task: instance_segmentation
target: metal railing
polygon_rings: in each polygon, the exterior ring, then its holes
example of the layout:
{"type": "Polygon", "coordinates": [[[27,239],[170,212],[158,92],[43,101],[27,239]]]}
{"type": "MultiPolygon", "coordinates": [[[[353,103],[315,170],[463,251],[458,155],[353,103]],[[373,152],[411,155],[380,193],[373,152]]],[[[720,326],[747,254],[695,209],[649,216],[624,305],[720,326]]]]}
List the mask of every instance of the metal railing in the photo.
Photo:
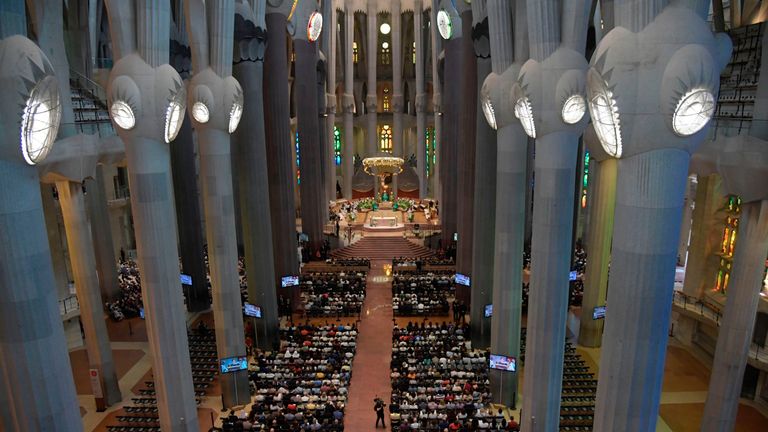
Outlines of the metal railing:
{"type": "Polygon", "coordinates": [[[70,69],[70,79],[77,84],[77,89],[83,91],[90,93],[89,95],[96,101],[101,103],[103,107],[107,107],[107,97],[105,89],[100,84],[77,71],[73,69],[70,69]]]}
{"type": "Polygon", "coordinates": [[[67,297],[58,301],[59,310],[61,315],[64,316],[69,314],[80,310],[79,302],[76,295],[71,295],[67,297]]]}

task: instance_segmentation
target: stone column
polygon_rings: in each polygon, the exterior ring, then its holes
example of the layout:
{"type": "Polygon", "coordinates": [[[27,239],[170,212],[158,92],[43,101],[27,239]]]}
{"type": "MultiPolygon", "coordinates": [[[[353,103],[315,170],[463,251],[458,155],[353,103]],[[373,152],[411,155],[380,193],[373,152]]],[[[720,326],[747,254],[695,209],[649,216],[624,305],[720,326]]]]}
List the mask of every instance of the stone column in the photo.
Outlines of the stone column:
{"type": "Polygon", "coordinates": [[[208,286],[205,260],[203,228],[197,176],[196,156],[190,117],[184,112],[185,120],[176,139],[170,147],[171,154],[172,174],[179,242],[179,251],[183,272],[192,277],[192,286],[183,285],[186,296],[187,310],[191,312],[198,312],[208,309],[211,303],[208,286]]]}
{"type": "Polygon", "coordinates": [[[695,180],[692,180],[692,176],[690,174],[687,180],[686,192],[684,200],[684,209],[681,227],[681,234],[678,243],[677,261],[679,265],[685,267],[687,258],[687,250],[690,238],[692,226],[692,210],[695,193],[695,180]]]}
{"type": "Polygon", "coordinates": [[[711,288],[716,280],[720,257],[717,255],[722,239],[724,217],[719,210],[723,207],[725,202],[720,189],[721,179],[718,174],[697,175],[697,184],[692,215],[691,235],[686,266],[686,273],[682,291],[687,295],[698,297],[703,297],[708,288],[711,288]]]}
{"type": "Polygon", "coordinates": [[[439,71],[439,56],[442,46],[442,39],[439,35],[436,24],[437,7],[432,7],[430,17],[430,30],[431,50],[432,72],[433,96],[434,134],[436,138],[436,161],[433,165],[430,182],[432,187],[430,191],[433,198],[440,201],[439,210],[439,218],[444,232],[444,210],[442,206],[442,188],[440,171],[442,166],[443,140],[442,123],[444,106],[441,95],[442,84],[439,71]]]}
{"type": "MultiPolygon", "coordinates": [[[[393,155],[397,157],[405,158],[403,152],[403,119],[404,101],[402,83],[402,75],[403,71],[402,60],[402,47],[401,0],[392,0],[390,3],[391,25],[392,49],[393,89],[392,108],[393,106],[393,155]]],[[[393,196],[398,196],[398,176],[393,176],[392,186],[393,196]]]]}
{"type": "Polygon", "coordinates": [[[115,370],[110,343],[105,321],[105,315],[99,285],[90,224],[87,219],[82,184],[68,181],[57,181],[57,187],[65,225],[80,310],[80,318],[85,334],[85,340],[90,368],[98,370],[104,402],[109,406],[117,403],[122,399],[115,370]]]}
{"type": "Polygon", "coordinates": [[[583,110],[571,122],[562,117],[565,98],[579,98],[586,102],[584,83],[588,66],[584,57],[590,3],[585,0],[558,1],[554,0],[528,1],[527,13],[530,30],[530,48],[531,60],[522,67],[515,90],[516,102],[530,106],[519,110],[520,119],[529,137],[536,138],[535,177],[531,256],[531,275],[528,314],[522,428],[526,432],[557,429],[559,423],[569,291],[569,278],[572,246],[575,175],[579,151],[579,138],[587,124],[587,116],[583,110]],[[563,91],[561,86],[570,86],[569,90],[563,91]]]}
{"type": "Polygon", "coordinates": [[[233,135],[234,162],[238,173],[239,193],[248,286],[248,299],[250,303],[261,307],[263,318],[252,320],[256,331],[256,345],[263,350],[271,350],[279,340],[279,323],[275,279],[275,267],[272,225],[269,206],[264,204],[269,201],[269,179],[265,143],[264,102],[262,90],[264,66],[264,54],[267,44],[263,8],[254,15],[238,8],[235,23],[235,46],[247,46],[249,50],[235,50],[233,75],[240,83],[243,89],[243,117],[239,126],[233,135]],[[255,33],[249,32],[254,27],[255,33]]]}
{"type": "Polygon", "coordinates": [[[605,305],[608,282],[608,274],[611,257],[611,250],[616,192],[617,160],[608,156],[602,149],[593,128],[589,128],[584,135],[584,139],[593,157],[590,166],[590,182],[592,186],[589,192],[589,225],[586,242],[587,262],[584,278],[584,290],[578,344],[589,347],[599,347],[601,343],[604,319],[592,320],[592,312],[595,307],[605,305]]]}
{"type": "MultiPolygon", "coordinates": [[[[366,155],[363,157],[374,156],[381,151],[378,144],[377,111],[377,63],[378,51],[377,6],[377,2],[373,0],[368,0],[367,7],[367,47],[366,51],[367,73],[366,118],[367,122],[366,143],[366,155]]],[[[372,177],[373,185],[374,197],[378,198],[379,192],[379,183],[376,177],[372,177]]]]}
{"type": "Polygon", "coordinates": [[[427,180],[426,173],[426,136],[426,122],[427,100],[425,89],[424,40],[423,35],[423,6],[421,0],[416,0],[414,4],[414,36],[416,56],[415,74],[416,88],[416,99],[415,103],[416,113],[416,149],[417,171],[419,182],[419,198],[424,198],[428,196],[427,180]]]}
{"type": "MultiPolygon", "coordinates": [[[[696,71],[697,76],[717,76],[730,58],[731,44],[726,35],[712,35],[710,25],[686,1],[665,9],[661,3],[642,1],[616,5],[616,28],[600,42],[592,61],[587,83],[591,112],[599,109],[594,102],[598,97],[612,104],[619,100],[622,106],[620,124],[605,123],[597,132],[605,150],[618,158],[615,217],[608,290],[609,296],[604,327],[594,422],[594,430],[650,431],[655,429],[659,408],[672,303],[676,257],[690,156],[708,133],[706,122],[693,123],[694,130],[680,130],[670,123],[673,116],[669,111],[648,110],[643,107],[662,105],[666,95],[665,86],[688,75],[681,70],[696,71]],[[688,40],[659,45],[654,38],[666,34],[665,40],[672,41],[684,35],[688,40]],[[697,49],[701,56],[687,55],[685,49],[697,49]],[[608,71],[622,70],[619,75],[608,71]]],[[[717,84],[706,90],[717,94],[717,84]]]]}
{"type": "MultiPolygon", "coordinates": [[[[208,0],[204,7],[201,2],[185,2],[185,12],[191,48],[194,74],[189,83],[190,92],[188,102],[192,124],[198,139],[200,159],[200,177],[204,215],[217,350],[220,359],[246,355],[237,264],[238,260],[233,190],[230,134],[238,127],[243,106],[242,88],[231,75],[232,67],[234,0],[208,0]],[[194,115],[194,105],[204,103],[211,115],[203,121],[194,115]],[[212,100],[205,97],[204,89],[213,94],[212,100]]],[[[250,399],[247,370],[219,375],[224,408],[247,403],[250,399]]]]}
{"type": "Polygon", "coordinates": [[[457,203],[458,151],[458,144],[460,132],[459,121],[459,115],[461,100],[460,90],[461,70],[461,46],[462,28],[460,20],[456,14],[452,14],[453,22],[453,35],[445,43],[443,82],[451,91],[446,92],[442,100],[445,123],[438,141],[440,148],[440,175],[438,179],[441,185],[440,202],[440,217],[442,228],[442,248],[448,248],[453,242],[454,234],[457,230],[457,217],[458,207],[457,203]]]}
{"type": "Polygon", "coordinates": [[[327,220],[325,209],[328,203],[327,200],[336,200],[336,186],[337,178],[336,174],[334,129],[336,120],[337,105],[336,92],[336,69],[337,49],[336,51],[338,33],[337,12],[333,5],[333,1],[323,2],[323,15],[328,25],[327,29],[323,33],[323,47],[326,56],[327,90],[325,97],[326,101],[327,114],[326,121],[327,128],[326,133],[328,145],[327,152],[323,158],[326,164],[326,177],[327,198],[322,207],[323,211],[323,221],[327,220]]]}
{"type": "Polygon", "coordinates": [[[116,62],[111,71],[107,92],[110,104],[120,99],[121,95],[136,88],[142,97],[142,111],[136,113],[135,125],[129,129],[122,128],[113,120],[116,131],[125,143],[133,215],[148,337],[153,360],[152,365],[161,429],[169,431],[199,431],[193,385],[184,308],[179,279],[178,243],[170,166],[170,150],[164,139],[163,122],[158,122],[155,112],[167,112],[169,107],[158,101],[184,101],[184,85],[179,75],[167,64],[169,33],[167,24],[170,19],[170,9],[167,1],[147,0],[135,4],[118,0],[107,0],[105,4],[109,13],[110,27],[116,62]]]}
{"type": "MultiPolygon", "coordinates": [[[[183,285],[188,312],[197,312],[209,309],[211,302],[208,288],[204,247],[203,223],[200,202],[200,193],[198,185],[196,150],[197,146],[192,133],[191,118],[184,112],[184,121],[176,138],[171,146],[171,164],[179,242],[179,252],[183,273],[191,276],[192,286],[183,285]]],[[[191,72],[191,61],[183,8],[179,9],[175,21],[177,30],[171,43],[170,52],[170,63],[183,79],[187,80],[191,72]]]]}
{"type": "MultiPolygon", "coordinates": [[[[268,6],[266,17],[268,42],[264,59],[264,81],[263,86],[267,152],[271,215],[275,264],[275,287],[279,286],[281,277],[298,274],[299,267],[297,253],[294,189],[295,173],[291,168],[292,164],[291,157],[292,152],[291,141],[288,88],[285,82],[288,76],[288,65],[286,41],[286,8],[273,8],[268,6]]],[[[294,307],[298,306],[298,290],[293,289],[289,291],[293,299],[294,307]]]]}
{"type": "Polygon", "coordinates": [[[89,193],[86,200],[92,231],[99,234],[92,237],[99,283],[102,302],[111,302],[117,298],[120,291],[117,278],[117,261],[115,253],[104,182],[104,167],[99,163],[96,167],[96,175],[94,180],[85,182],[89,193]]]}
{"type": "MultiPolygon", "coordinates": [[[[490,346],[491,328],[491,318],[484,317],[484,305],[492,303],[493,285],[493,263],[494,257],[497,155],[496,150],[496,133],[487,122],[480,102],[479,97],[476,109],[475,165],[474,169],[475,179],[472,237],[475,241],[471,253],[472,282],[470,307],[472,346],[481,349],[490,346]]],[[[474,25],[473,32],[475,43],[474,52],[477,57],[477,95],[492,67],[490,56],[488,25],[488,14],[485,0],[472,2],[473,21],[474,25]]]]}
{"type": "MultiPolygon", "coordinates": [[[[473,229],[475,181],[475,169],[476,125],[478,113],[477,100],[477,61],[473,44],[473,21],[472,10],[465,2],[459,10],[461,14],[462,36],[460,40],[460,97],[458,101],[458,133],[456,143],[456,172],[448,174],[457,177],[457,195],[451,199],[455,200],[457,220],[457,230],[458,234],[456,270],[464,274],[473,275],[472,262],[473,240],[473,229]]],[[[463,286],[456,286],[456,296],[466,303],[470,303],[471,295],[471,289],[463,286]]]]}
{"type": "MultiPolygon", "coordinates": [[[[519,122],[515,119],[509,101],[508,88],[517,78],[518,69],[528,57],[526,3],[521,1],[516,2],[514,12],[514,53],[513,48],[512,4],[505,0],[488,0],[489,33],[493,73],[484,82],[489,86],[482,91],[481,102],[492,104],[498,129],[496,139],[496,188],[495,193],[494,242],[492,292],[493,315],[491,321],[491,352],[520,359],[520,349],[524,223],[525,206],[527,138],[519,122]],[[493,86],[492,79],[500,74],[497,85],[493,86]]],[[[515,407],[518,393],[518,374],[489,369],[493,401],[508,406],[515,407]]]]}
{"type": "Polygon", "coordinates": [[[53,196],[52,185],[48,184],[40,184],[40,190],[45,221],[45,226],[52,260],[54,280],[54,288],[58,299],[62,299],[70,296],[69,287],[69,279],[67,267],[67,261],[59,227],[59,219],[57,206],[53,196]]]}
{"type": "Polygon", "coordinates": [[[300,95],[309,95],[297,107],[297,126],[301,156],[301,207],[302,229],[309,237],[309,246],[312,253],[320,249],[322,245],[322,236],[323,220],[320,216],[323,205],[322,199],[323,193],[320,171],[322,161],[319,139],[320,132],[318,114],[317,99],[311,96],[315,94],[316,78],[317,51],[314,43],[297,37],[294,41],[294,47],[296,54],[296,76],[295,91],[300,95]]]}
{"type": "Polygon", "coordinates": [[[344,31],[345,37],[345,62],[343,108],[344,112],[344,136],[342,144],[342,172],[343,182],[342,187],[343,197],[347,199],[352,199],[352,180],[354,173],[354,127],[353,118],[355,110],[355,105],[353,89],[354,81],[354,68],[353,53],[354,31],[354,11],[351,3],[347,3],[345,11],[344,31]]]}
{"type": "Polygon", "coordinates": [[[730,274],[730,280],[724,315],[721,321],[702,423],[701,431],[733,431],[738,410],[743,377],[753,333],[756,314],[760,297],[758,288],[762,286],[765,269],[765,257],[768,250],[768,200],[742,203],[738,238],[735,249],[733,267],[730,274]]]}
{"type": "Polygon", "coordinates": [[[531,271],[528,314],[523,409],[525,413],[526,430],[549,430],[558,424],[559,418],[567,317],[571,243],[573,219],[571,209],[573,204],[575,169],[577,161],[578,135],[566,132],[555,132],[537,138],[535,166],[536,180],[534,195],[531,271]]]}

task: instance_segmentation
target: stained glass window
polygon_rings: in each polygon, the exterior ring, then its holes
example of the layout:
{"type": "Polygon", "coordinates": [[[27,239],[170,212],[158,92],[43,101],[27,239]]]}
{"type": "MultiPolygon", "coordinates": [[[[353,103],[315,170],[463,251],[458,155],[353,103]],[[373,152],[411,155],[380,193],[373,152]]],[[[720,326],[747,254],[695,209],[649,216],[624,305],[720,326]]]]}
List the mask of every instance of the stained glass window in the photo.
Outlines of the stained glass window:
{"type": "Polygon", "coordinates": [[[339,166],[341,164],[342,156],[342,145],[340,129],[336,126],[334,126],[334,155],[335,165],[339,166]]]}
{"type": "Polygon", "coordinates": [[[382,125],[379,132],[380,140],[380,150],[383,152],[392,153],[393,149],[392,138],[392,131],[390,125],[382,125]]]}
{"type": "Polygon", "coordinates": [[[583,172],[581,204],[581,208],[586,208],[587,204],[587,197],[589,180],[590,168],[590,152],[585,150],[584,167],[583,172]]]}
{"type": "Polygon", "coordinates": [[[358,63],[359,51],[357,42],[353,42],[353,63],[358,63]]]}
{"type": "Polygon", "coordinates": [[[435,147],[436,143],[436,139],[434,131],[434,127],[427,127],[425,133],[426,162],[426,173],[427,177],[431,176],[434,170],[434,166],[436,161],[435,147]]]}
{"type": "Polygon", "coordinates": [[[727,292],[736,240],[738,236],[740,209],[741,200],[738,196],[730,195],[727,199],[725,209],[727,214],[724,225],[719,254],[721,256],[719,269],[716,281],[715,290],[724,294],[727,292]]]}

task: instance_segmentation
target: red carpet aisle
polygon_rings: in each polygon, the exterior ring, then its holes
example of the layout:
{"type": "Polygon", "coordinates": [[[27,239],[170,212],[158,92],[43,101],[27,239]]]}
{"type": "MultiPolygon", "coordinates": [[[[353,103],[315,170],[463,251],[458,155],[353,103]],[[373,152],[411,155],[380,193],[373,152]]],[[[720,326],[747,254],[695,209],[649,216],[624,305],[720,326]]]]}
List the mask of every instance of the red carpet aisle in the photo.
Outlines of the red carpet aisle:
{"type": "MultiPolygon", "coordinates": [[[[392,323],[393,313],[392,308],[391,277],[385,277],[384,265],[391,265],[391,262],[376,261],[371,263],[371,270],[367,278],[367,288],[362,321],[359,328],[357,352],[353,363],[353,374],[350,385],[348,401],[346,409],[345,430],[352,432],[375,431],[375,416],[373,400],[377,396],[381,398],[389,405],[391,394],[390,374],[392,323]]],[[[387,408],[387,427],[390,428],[387,408]]]]}

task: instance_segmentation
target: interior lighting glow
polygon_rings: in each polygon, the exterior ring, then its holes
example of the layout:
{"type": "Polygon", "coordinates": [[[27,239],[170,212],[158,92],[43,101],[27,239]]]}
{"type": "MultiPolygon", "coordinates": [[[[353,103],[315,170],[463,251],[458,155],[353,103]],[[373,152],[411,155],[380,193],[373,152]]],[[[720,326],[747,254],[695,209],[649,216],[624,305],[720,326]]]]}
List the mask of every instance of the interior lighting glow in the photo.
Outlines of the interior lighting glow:
{"type": "Polygon", "coordinates": [[[673,128],[676,134],[683,136],[689,136],[701,130],[713,116],[715,105],[714,95],[708,89],[702,88],[695,88],[687,92],[679,101],[673,115],[673,128]]]}
{"type": "Polygon", "coordinates": [[[515,117],[519,119],[524,130],[529,137],[536,138],[535,124],[534,123],[532,109],[529,99],[526,97],[521,97],[515,104],[514,111],[515,117]]]}
{"type": "Polygon", "coordinates": [[[121,129],[128,130],[132,129],[135,125],[136,122],[135,115],[132,109],[126,102],[119,100],[113,102],[110,108],[110,113],[114,121],[121,129]]]}
{"type": "Polygon", "coordinates": [[[20,132],[21,151],[26,162],[31,165],[35,165],[45,159],[52,147],[58,131],[61,111],[58,87],[56,81],[53,77],[46,77],[33,88],[23,110],[20,132]]]}

